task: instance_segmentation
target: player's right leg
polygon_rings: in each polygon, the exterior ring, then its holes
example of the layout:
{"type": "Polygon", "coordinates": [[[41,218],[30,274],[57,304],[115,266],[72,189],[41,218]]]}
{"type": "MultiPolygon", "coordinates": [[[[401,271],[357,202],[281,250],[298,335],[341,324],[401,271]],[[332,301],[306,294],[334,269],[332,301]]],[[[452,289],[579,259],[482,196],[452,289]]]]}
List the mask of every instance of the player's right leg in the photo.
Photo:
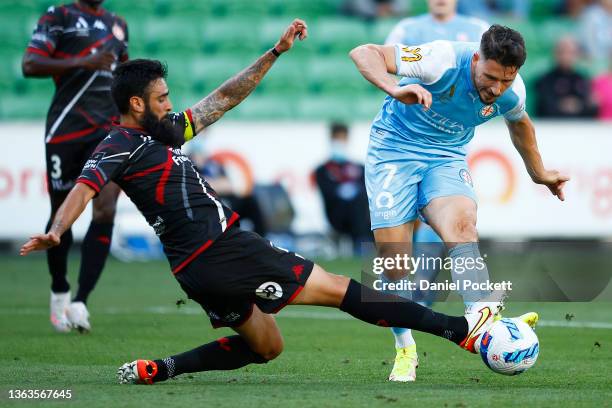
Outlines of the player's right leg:
{"type": "Polygon", "coordinates": [[[249,364],[261,364],[266,363],[280,355],[283,349],[283,339],[273,316],[263,312],[254,304],[250,317],[245,322],[233,328],[239,335],[220,338],[214,341],[185,352],[165,358],[156,360],[138,360],[122,365],[117,372],[119,383],[151,384],[173,378],[181,374],[215,370],[233,370],[249,364]]]}
{"type": "MultiPolygon", "coordinates": [[[[366,161],[365,179],[370,211],[371,225],[374,235],[378,257],[393,258],[397,255],[402,256],[412,256],[412,241],[414,226],[414,221],[417,217],[417,209],[418,185],[426,166],[415,153],[399,150],[395,147],[387,145],[376,137],[376,131],[373,131],[366,161]]],[[[415,380],[418,361],[415,342],[409,329],[395,327],[391,329],[395,339],[396,358],[389,380],[405,382],[415,380]]],[[[392,270],[384,271],[383,281],[392,282],[406,279],[411,270],[392,270]]],[[[411,291],[398,291],[394,294],[411,300],[412,295],[411,291]]]]}
{"type": "MultiPolygon", "coordinates": [[[[410,329],[399,327],[393,327],[392,330],[395,340],[395,346],[396,354],[393,367],[388,380],[399,382],[410,382],[416,380],[416,369],[418,366],[418,357],[415,342],[410,329]]],[[[378,228],[373,231],[375,239],[378,257],[393,259],[397,256],[412,256],[412,239],[414,227],[414,222],[412,221],[398,226],[383,228],[378,228]]],[[[409,270],[387,269],[382,276],[384,282],[396,282],[402,279],[408,278],[411,271],[409,270]]],[[[409,291],[400,291],[394,293],[406,299],[412,300],[412,293],[409,291]]]]}

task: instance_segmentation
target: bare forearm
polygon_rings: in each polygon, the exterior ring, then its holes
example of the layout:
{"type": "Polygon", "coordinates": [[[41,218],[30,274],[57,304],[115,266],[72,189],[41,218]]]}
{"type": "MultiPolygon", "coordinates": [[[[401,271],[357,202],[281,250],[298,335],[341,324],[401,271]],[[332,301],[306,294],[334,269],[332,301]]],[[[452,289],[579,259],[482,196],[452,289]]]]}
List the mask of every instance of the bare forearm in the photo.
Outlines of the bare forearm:
{"type": "Polygon", "coordinates": [[[54,233],[60,236],[68,229],[69,229],[85,209],[88,203],[95,196],[95,191],[91,188],[81,183],[77,183],[75,187],[70,192],[56,213],[51,227],[49,231],[50,233],[54,233]]]}
{"type": "Polygon", "coordinates": [[[508,123],[508,125],[512,141],[515,147],[523,159],[527,172],[534,181],[539,179],[540,175],[544,173],[544,168],[541,156],[539,152],[535,135],[535,130],[530,120],[508,123]]]}
{"type": "Polygon", "coordinates": [[[192,107],[192,113],[196,128],[196,133],[218,120],[223,114],[236,106],[241,102],[256,88],[277,58],[271,52],[267,52],[250,66],[226,81],[214,91],[192,107]]]}
{"type": "Polygon", "coordinates": [[[376,46],[367,44],[357,47],[350,52],[350,56],[360,72],[367,80],[388,94],[397,86],[396,80],[388,74],[388,70],[384,55],[376,46]]]}
{"type": "Polygon", "coordinates": [[[25,54],[22,64],[22,70],[25,77],[44,77],[63,74],[69,70],[82,67],[82,58],[76,58],[60,59],[30,54],[25,54]]]}

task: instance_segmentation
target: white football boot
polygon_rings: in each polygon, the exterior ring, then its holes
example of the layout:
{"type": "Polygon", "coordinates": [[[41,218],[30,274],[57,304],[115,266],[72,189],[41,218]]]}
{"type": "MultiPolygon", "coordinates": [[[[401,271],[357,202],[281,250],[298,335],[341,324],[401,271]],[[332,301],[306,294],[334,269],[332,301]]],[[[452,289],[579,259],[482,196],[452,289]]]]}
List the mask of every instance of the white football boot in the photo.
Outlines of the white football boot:
{"type": "Polygon", "coordinates": [[[87,333],[91,330],[91,326],[89,320],[89,313],[86,306],[83,302],[73,302],[69,304],[66,314],[71,327],[77,329],[81,333],[87,333]]]}
{"type": "Polygon", "coordinates": [[[474,303],[467,307],[464,316],[468,323],[468,336],[458,345],[471,353],[477,353],[479,346],[479,340],[482,334],[494,323],[495,319],[504,308],[505,291],[494,291],[486,297],[474,303]]]}
{"type": "Polygon", "coordinates": [[[153,384],[153,378],[158,373],[158,368],[155,362],[150,360],[135,360],[135,361],[123,364],[117,371],[117,377],[120,384],[153,384]]]}
{"type": "Polygon", "coordinates": [[[71,325],[68,319],[66,314],[68,307],[70,303],[70,292],[62,293],[57,293],[51,292],[50,303],[50,320],[52,325],[56,331],[61,332],[69,332],[71,329],[71,325]]]}

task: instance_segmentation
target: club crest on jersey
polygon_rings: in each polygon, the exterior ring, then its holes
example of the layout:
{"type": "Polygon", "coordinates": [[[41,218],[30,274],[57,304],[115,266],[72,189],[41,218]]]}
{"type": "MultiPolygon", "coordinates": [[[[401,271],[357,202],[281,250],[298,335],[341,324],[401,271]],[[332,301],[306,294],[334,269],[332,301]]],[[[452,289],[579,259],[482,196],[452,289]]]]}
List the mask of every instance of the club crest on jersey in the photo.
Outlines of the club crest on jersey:
{"type": "Polygon", "coordinates": [[[466,184],[472,187],[473,187],[473,181],[471,175],[468,170],[464,169],[462,169],[459,171],[459,175],[462,181],[466,184]]]}
{"type": "Polygon", "coordinates": [[[279,299],[283,296],[283,291],[281,287],[278,283],[270,281],[271,282],[266,282],[260,285],[256,290],[256,295],[264,299],[273,300],[279,299]]]}
{"type": "Polygon", "coordinates": [[[496,104],[492,104],[490,105],[486,105],[481,108],[479,112],[479,116],[484,119],[486,119],[490,118],[496,114],[497,110],[497,106],[496,104]]]}
{"type": "Polygon", "coordinates": [[[112,32],[116,39],[120,41],[124,41],[125,39],[125,33],[121,26],[115,23],[112,28],[112,32]]]}

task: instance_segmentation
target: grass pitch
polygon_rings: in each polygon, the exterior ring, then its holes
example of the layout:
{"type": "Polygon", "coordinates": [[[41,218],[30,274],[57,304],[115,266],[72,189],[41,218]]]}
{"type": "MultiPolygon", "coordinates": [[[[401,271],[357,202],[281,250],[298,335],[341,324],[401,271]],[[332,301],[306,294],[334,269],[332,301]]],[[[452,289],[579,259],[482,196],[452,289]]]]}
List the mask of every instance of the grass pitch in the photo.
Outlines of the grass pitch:
{"type": "MultiPolygon", "coordinates": [[[[213,330],[198,305],[190,301],[178,307],[177,300],[185,298],[165,262],[123,264],[111,258],[99,284],[89,301],[93,330],[89,335],[54,333],[48,321],[49,280],[44,257],[39,255],[23,258],[0,256],[0,406],[38,406],[42,404],[96,407],[179,406],[352,407],[434,406],[447,407],[496,406],[610,406],[612,399],[612,329],[563,327],[566,315],[573,315],[572,324],[600,323],[608,327],[612,322],[612,305],[608,303],[509,303],[505,315],[516,315],[529,310],[539,311],[543,325],[537,329],[542,349],[536,367],[521,376],[507,377],[490,372],[477,356],[469,354],[448,342],[426,334],[416,333],[420,362],[417,381],[411,385],[386,382],[394,355],[392,336],[388,330],[349,319],[339,311],[309,307],[287,307],[277,317],[286,342],[284,353],[276,360],[264,365],[254,365],[234,371],[193,374],[152,386],[129,386],[116,384],[115,370],[124,362],[140,358],[158,358],[186,350],[228,334],[230,330],[213,330]],[[10,400],[10,389],[71,389],[72,399],[60,401],[10,400]]],[[[321,262],[328,270],[357,277],[361,266],[358,260],[321,262]]],[[[455,314],[461,314],[461,304],[445,303],[436,305],[436,309],[455,314]]],[[[71,264],[71,282],[76,283],[76,261],[71,264]]]]}

